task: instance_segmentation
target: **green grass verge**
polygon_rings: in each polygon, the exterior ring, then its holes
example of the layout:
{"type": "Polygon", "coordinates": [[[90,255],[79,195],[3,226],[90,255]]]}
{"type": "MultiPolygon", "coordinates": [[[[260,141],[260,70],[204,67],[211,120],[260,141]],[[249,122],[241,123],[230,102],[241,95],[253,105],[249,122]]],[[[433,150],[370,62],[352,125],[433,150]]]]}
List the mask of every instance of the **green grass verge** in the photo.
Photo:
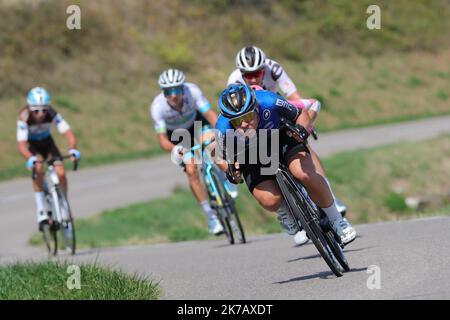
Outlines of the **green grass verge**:
{"type": "MultiPolygon", "coordinates": [[[[77,244],[79,248],[127,245],[164,242],[172,242],[214,238],[208,233],[206,218],[189,190],[182,188],[176,188],[172,196],[112,210],[107,210],[92,218],[76,220],[77,244]]],[[[268,233],[281,231],[272,214],[259,207],[244,186],[240,186],[240,199],[237,205],[242,220],[248,232],[253,233],[268,233]]],[[[28,242],[33,245],[43,245],[41,234],[35,233],[28,242]]]]}
{"type": "MultiPolygon", "coordinates": [[[[324,160],[325,167],[335,192],[349,207],[348,215],[353,223],[364,223],[417,217],[432,214],[450,214],[450,207],[432,208],[423,212],[416,212],[406,207],[404,203],[405,197],[418,195],[439,193],[450,190],[450,136],[446,135],[420,144],[412,143],[397,144],[370,149],[341,153],[324,160]]],[[[114,246],[145,243],[168,242],[213,238],[207,232],[206,219],[190,192],[178,187],[172,196],[103,212],[91,218],[76,220],[79,247],[114,246]]],[[[277,232],[281,231],[274,214],[266,211],[259,206],[244,186],[240,184],[240,193],[237,205],[246,233],[255,234],[277,232]]],[[[36,234],[29,240],[33,244],[42,244],[40,235],[36,234]]]]}
{"type": "Polygon", "coordinates": [[[79,274],[70,269],[67,262],[26,262],[6,265],[0,265],[0,300],[7,300],[117,300],[154,300],[160,297],[159,285],[144,277],[136,275],[130,275],[95,265],[87,264],[79,265],[79,274]],[[79,275],[80,284],[80,289],[75,288],[73,280],[79,275]]]}

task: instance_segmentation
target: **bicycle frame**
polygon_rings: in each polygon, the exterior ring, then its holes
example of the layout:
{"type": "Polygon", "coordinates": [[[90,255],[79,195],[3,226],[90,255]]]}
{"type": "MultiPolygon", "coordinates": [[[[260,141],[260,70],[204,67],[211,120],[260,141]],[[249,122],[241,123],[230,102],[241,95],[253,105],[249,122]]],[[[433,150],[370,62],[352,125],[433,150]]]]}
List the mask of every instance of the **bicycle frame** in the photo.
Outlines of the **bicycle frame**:
{"type": "MultiPolygon", "coordinates": [[[[213,173],[217,173],[218,177],[220,171],[212,161],[209,154],[206,151],[206,147],[213,141],[209,140],[200,145],[202,146],[201,154],[201,158],[202,162],[201,163],[202,167],[201,171],[203,171],[202,178],[207,188],[210,188],[210,193],[214,196],[218,206],[221,207],[223,206],[222,199],[218,195],[219,193],[212,177],[213,173]]],[[[191,150],[195,152],[201,147],[199,146],[194,146],[191,150]]]]}
{"type": "Polygon", "coordinates": [[[46,190],[51,197],[52,202],[51,205],[51,209],[54,216],[52,217],[56,222],[60,223],[63,221],[59,203],[59,199],[58,195],[57,188],[60,187],[60,183],[59,178],[54,168],[54,165],[49,165],[47,170],[45,174],[44,185],[44,190],[46,190]]]}

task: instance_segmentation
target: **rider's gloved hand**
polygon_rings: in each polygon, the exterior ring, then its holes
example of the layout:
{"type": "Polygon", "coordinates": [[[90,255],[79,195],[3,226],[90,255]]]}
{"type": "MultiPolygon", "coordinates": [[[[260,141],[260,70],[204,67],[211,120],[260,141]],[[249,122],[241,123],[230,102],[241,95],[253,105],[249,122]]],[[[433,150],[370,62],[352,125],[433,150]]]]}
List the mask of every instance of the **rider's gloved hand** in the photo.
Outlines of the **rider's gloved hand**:
{"type": "Polygon", "coordinates": [[[240,166],[238,162],[234,162],[236,163],[234,165],[230,165],[229,164],[228,169],[226,172],[226,176],[229,182],[233,183],[234,184],[242,183],[240,168],[240,166]]]}
{"type": "Polygon", "coordinates": [[[183,154],[184,149],[181,145],[177,145],[173,147],[171,153],[171,158],[172,162],[178,165],[180,165],[183,161],[183,154]]]}
{"type": "Polygon", "coordinates": [[[75,158],[75,160],[79,160],[81,156],[80,152],[76,149],[71,149],[67,152],[75,158]]]}
{"type": "Polygon", "coordinates": [[[34,156],[30,156],[27,161],[26,164],[27,169],[31,170],[35,164],[37,160],[37,157],[33,155],[34,156]]]}

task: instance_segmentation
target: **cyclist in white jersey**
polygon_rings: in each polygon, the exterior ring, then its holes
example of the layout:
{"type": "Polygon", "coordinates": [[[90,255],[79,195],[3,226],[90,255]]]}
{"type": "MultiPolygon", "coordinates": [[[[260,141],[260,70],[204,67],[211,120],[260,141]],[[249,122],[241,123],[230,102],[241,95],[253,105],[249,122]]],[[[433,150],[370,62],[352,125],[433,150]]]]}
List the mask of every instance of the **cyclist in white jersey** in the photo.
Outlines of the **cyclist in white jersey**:
{"type": "MultiPolygon", "coordinates": [[[[237,69],[232,72],[228,79],[227,85],[234,83],[240,83],[252,86],[258,86],[262,89],[278,93],[278,87],[290,103],[296,106],[307,110],[312,122],[314,122],[321,108],[320,102],[316,99],[303,99],[297,90],[296,86],[278,62],[267,58],[263,51],[259,48],[255,46],[248,46],[241,49],[236,56],[236,65],[237,69]]],[[[324,168],[317,154],[311,149],[311,155],[315,166],[318,172],[324,177],[330,188],[333,197],[339,210],[344,217],[347,208],[343,203],[336,198],[332,189],[330,183],[326,177],[324,168]]],[[[307,242],[306,233],[303,231],[296,235],[294,239],[297,244],[302,244],[307,242]]]]}
{"type": "Polygon", "coordinates": [[[212,129],[215,125],[218,116],[197,85],[186,82],[184,73],[176,69],[168,69],[161,74],[158,81],[162,92],[155,97],[150,107],[150,112],[158,138],[159,146],[164,150],[172,153],[172,161],[183,167],[188,179],[190,188],[208,219],[208,230],[217,236],[223,232],[223,227],[209,203],[206,192],[201,182],[200,176],[192,154],[189,150],[196,142],[200,142],[215,137],[212,129]]]}
{"type": "Polygon", "coordinates": [[[68,123],[51,106],[51,97],[45,89],[37,87],[30,90],[27,99],[27,105],[21,109],[17,123],[17,139],[20,154],[27,160],[26,167],[30,170],[35,167],[36,173],[36,177],[33,181],[33,187],[35,194],[35,199],[37,210],[37,219],[39,226],[39,230],[42,230],[44,224],[49,224],[49,213],[45,209],[45,198],[43,190],[43,164],[39,162],[50,157],[57,160],[54,164],[57,175],[65,192],[67,193],[67,181],[65,171],[61,159],[61,154],[51,135],[51,127],[56,126],[59,132],[65,136],[69,145],[69,149],[68,153],[73,156],[72,160],[80,159],[80,152],[76,149],[77,141],[75,136],[68,123]]]}

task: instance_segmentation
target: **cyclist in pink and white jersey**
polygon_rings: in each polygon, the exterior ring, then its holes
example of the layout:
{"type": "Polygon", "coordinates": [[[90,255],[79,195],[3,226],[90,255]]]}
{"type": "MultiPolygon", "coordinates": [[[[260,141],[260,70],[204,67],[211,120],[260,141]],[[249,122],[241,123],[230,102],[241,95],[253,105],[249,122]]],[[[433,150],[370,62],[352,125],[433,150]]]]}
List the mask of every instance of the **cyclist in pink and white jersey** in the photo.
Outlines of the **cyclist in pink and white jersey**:
{"type": "Polygon", "coordinates": [[[247,46],[240,50],[236,57],[236,65],[237,69],[232,72],[228,79],[228,85],[234,83],[240,83],[250,85],[258,85],[266,90],[277,93],[279,89],[290,102],[298,107],[307,109],[310,117],[313,122],[316,118],[321,108],[320,102],[316,99],[303,99],[297,90],[296,86],[278,62],[267,58],[264,53],[260,48],[253,46],[247,46]]]}
{"type": "MultiPolygon", "coordinates": [[[[321,107],[320,102],[316,99],[303,99],[297,90],[296,86],[278,62],[267,58],[263,51],[259,48],[255,46],[248,46],[241,49],[236,56],[236,69],[230,74],[227,84],[238,83],[246,84],[252,86],[260,86],[262,89],[277,93],[279,88],[290,103],[302,109],[306,109],[312,122],[316,119],[321,107]]],[[[343,203],[336,198],[332,190],[331,185],[327,178],[322,164],[317,154],[313,150],[311,154],[314,164],[317,170],[325,179],[329,186],[338,209],[344,217],[348,208],[343,203]]],[[[306,233],[303,231],[296,234],[294,239],[297,244],[302,244],[307,242],[306,233]]],[[[307,129],[311,131],[312,127],[307,129]]]]}

